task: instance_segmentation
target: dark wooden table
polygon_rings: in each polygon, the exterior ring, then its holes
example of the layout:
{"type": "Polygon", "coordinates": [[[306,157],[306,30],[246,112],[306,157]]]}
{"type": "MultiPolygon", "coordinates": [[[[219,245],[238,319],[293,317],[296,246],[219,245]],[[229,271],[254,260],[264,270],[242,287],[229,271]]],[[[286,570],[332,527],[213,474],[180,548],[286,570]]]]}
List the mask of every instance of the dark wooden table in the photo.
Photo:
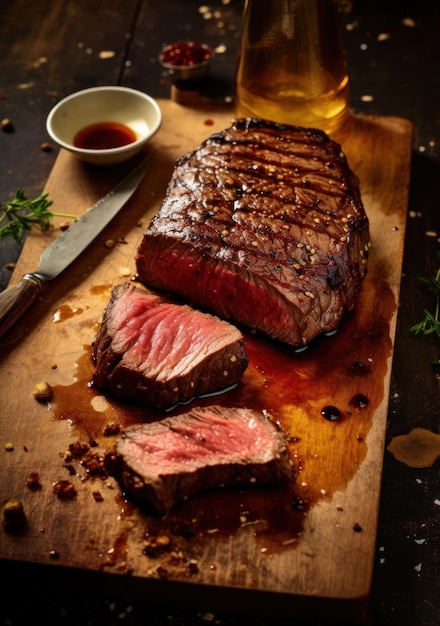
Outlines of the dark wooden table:
{"type": "MultiPolygon", "coordinates": [[[[179,39],[198,39],[223,50],[214,60],[209,82],[205,85],[206,95],[219,102],[232,97],[235,62],[238,45],[242,1],[218,2],[203,6],[195,0],[106,0],[38,0],[2,0],[0,15],[0,119],[10,118],[14,131],[0,133],[0,201],[13,197],[17,188],[22,187],[30,198],[42,192],[58,150],[46,150],[45,116],[56,101],[75,90],[96,85],[120,84],[145,91],[155,97],[169,98],[170,82],[156,59],[162,44],[179,39]]],[[[439,264],[440,230],[440,74],[437,63],[440,34],[440,6],[437,0],[352,0],[342,0],[342,23],[351,78],[351,101],[353,112],[408,118],[414,124],[413,153],[403,273],[386,442],[417,427],[440,435],[440,369],[431,363],[440,357],[440,343],[437,336],[415,336],[408,329],[422,317],[424,307],[433,309],[433,296],[422,286],[419,275],[433,275],[439,264]]],[[[432,466],[417,468],[397,460],[387,449],[385,453],[375,571],[367,622],[373,626],[438,626],[440,621],[440,456],[432,466]]],[[[2,579],[1,624],[93,624],[226,624],[299,624],[293,617],[287,622],[242,616],[235,607],[225,607],[224,614],[183,610],[178,607],[158,607],[126,598],[95,599],[92,588],[79,595],[59,584],[56,575],[41,588],[36,577],[26,578],[26,585],[17,587],[19,577],[9,578],[10,563],[1,563],[2,579]]],[[[21,247],[8,240],[0,243],[0,289],[6,286],[21,247]]]]}

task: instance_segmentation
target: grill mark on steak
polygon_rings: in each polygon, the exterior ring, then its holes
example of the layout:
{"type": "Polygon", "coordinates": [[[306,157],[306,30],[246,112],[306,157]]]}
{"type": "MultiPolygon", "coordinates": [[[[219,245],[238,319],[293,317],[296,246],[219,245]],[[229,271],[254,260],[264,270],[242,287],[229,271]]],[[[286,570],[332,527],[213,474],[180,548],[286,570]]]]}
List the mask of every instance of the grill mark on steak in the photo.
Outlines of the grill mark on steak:
{"type": "Polygon", "coordinates": [[[263,332],[293,346],[303,346],[319,334],[336,329],[344,314],[354,308],[362,280],[366,273],[369,242],[369,223],[362,204],[358,179],[350,169],[339,145],[329,139],[323,132],[258,120],[235,120],[231,127],[211,136],[196,149],[178,160],[161,209],[151,222],[138,249],[136,260],[138,276],[147,285],[179,295],[199,307],[263,332]]]}
{"type": "Polygon", "coordinates": [[[104,312],[102,323],[95,340],[92,355],[96,366],[92,379],[92,385],[109,391],[116,397],[159,408],[169,408],[179,403],[187,402],[197,396],[218,392],[234,386],[241,378],[248,364],[243,337],[236,327],[214,316],[193,310],[189,306],[170,303],[131,284],[127,283],[113,288],[110,301],[104,312]]]}
{"type": "Polygon", "coordinates": [[[106,468],[119,480],[123,488],[138,500],[144,502],[156,513],[163,514],[178,503],[200,492],[225,487],[240,487],[293,482],[296,475],[288,452],[286,436],[270,419],[259,412],[242,408],[227,408],[216,405],[196,408],[186,413],[146,424],[137,424],[125,429],[116,442],[114,448],[106,457],[106,468]]]}

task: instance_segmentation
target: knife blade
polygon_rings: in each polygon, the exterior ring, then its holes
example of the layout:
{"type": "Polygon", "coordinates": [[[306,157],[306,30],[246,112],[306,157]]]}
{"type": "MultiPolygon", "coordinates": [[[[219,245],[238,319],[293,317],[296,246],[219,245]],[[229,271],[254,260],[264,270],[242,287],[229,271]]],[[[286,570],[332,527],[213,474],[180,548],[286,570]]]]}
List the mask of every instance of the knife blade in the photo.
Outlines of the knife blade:
{"type": "Polygon", "coordinates": [[[137,188],[144,177],[151,160],[153,153],[151,153],[141,162],[119,183],[112,190],[99,200],[79,218],[44,250],[41,256],[38,269],[31,273],[27,273],[15,284],[0,292],[0,340],[27,311],[43,291],[45,283],[55,278],[77,259],[80,255],[97,236],[104,229],[127,202],[137,188]]]}

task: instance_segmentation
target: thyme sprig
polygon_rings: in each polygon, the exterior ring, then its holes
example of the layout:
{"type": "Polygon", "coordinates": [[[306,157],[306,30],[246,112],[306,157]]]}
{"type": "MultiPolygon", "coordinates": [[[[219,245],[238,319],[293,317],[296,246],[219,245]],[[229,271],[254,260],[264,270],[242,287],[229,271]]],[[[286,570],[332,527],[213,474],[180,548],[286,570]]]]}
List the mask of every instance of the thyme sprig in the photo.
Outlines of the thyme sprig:
{"type": "MultiPolygon", "coordinates": [[[[434,295],[434,312],[424,309],[424,313],[425,317],[420,321],[412,326],[409,330],[417,334],[422,334],[426,335],[435,334],[440,340],[440,250],[438,250],[437,255],[439,259],[439,266],[434,276],[428,277],[418,276],[419,280],[425,284],[434,295]]],[[[440,365],[440,358],[434,361],[434,365],[440,365]]]]}
{"type": "Polygon", "coordinates": [[[40,195],[32,200],[27,198],[23,189],[19,188],[16,193],[15,198],[5,203],[0,203],[0,241],[11,236],[20,244],[26,231],[29,231],[35,224],[44,231],[48,230],[52,223],[53,217],[62,217],[75,220],[76,216],[72,214],[53,212],[48,209],[53,203],[48,197],[47,193],[40,195]]]}

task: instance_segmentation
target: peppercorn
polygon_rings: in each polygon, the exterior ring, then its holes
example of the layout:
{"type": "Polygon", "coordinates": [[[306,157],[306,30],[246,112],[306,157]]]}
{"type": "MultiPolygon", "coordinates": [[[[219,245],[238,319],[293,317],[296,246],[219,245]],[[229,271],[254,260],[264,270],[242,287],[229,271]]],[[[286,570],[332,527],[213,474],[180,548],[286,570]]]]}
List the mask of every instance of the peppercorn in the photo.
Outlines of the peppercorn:
{"type": "Polygon", "coordinates": [[[3,519],[2,523],[6,531],[11,532],[24,528],[27,524],[27,518],[24,509],[23,505],[20,500],[13,499],[9,499],[5,504],[3,510],[3,519]]]}
{"type": "Polygon", "coordinates": [[[49,401],[52,397],[53,394],[51,386],[46,382],[41,382],[36,384],[33,390],[33,394],[36,400],[43,402],[49,401]]]}
{"type": "Polygon", "coordinates": [[[10,119],[6,118],[5,118],[1,120],[0,126],[2,131],[8,133],[10,133],[14,131],[14,127],[10,119]]]}

